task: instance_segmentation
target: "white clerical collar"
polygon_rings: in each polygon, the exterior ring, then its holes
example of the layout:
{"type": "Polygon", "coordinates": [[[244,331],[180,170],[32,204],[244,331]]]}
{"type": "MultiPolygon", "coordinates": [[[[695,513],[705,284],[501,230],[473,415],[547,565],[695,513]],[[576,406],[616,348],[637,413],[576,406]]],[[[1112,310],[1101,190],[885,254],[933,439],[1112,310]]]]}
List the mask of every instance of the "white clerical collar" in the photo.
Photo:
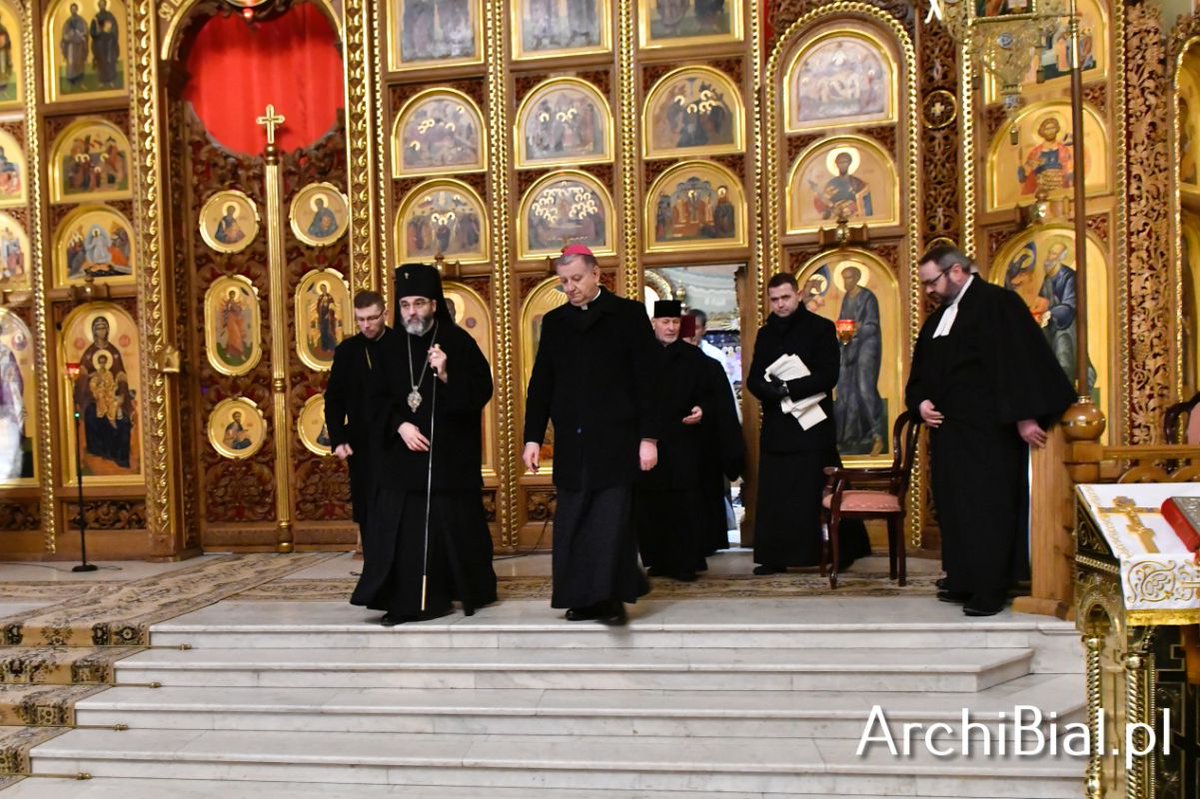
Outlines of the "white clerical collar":
{"type": "Polygon", "coordinates": [[[935,338],[948,335],[950,332],[957,315],[958,305],[964,295],[974,281],[975,277],[972,273],[952,300],[944,312],[934,332],[932,337],[935,338]]]}
{"type": "Polygon", "coordinates": [[[588,310],[590,304],[594,302],[600,295],[603,287],[598,287],[596,294],[587,302],[581,305],[580,309],[585,311],[588,310]]]}

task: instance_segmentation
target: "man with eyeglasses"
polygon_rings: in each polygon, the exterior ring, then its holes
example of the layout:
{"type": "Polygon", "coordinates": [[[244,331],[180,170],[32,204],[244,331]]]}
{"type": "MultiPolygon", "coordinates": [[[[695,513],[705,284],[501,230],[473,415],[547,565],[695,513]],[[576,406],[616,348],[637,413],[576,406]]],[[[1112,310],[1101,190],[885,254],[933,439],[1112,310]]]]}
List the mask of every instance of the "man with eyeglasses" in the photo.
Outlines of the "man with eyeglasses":
{"type": "Polygon", "coordinates": [[[385,337],[393,335],[387,324],[384,300],[377,291],[361,291],[354,297],[354,314],[359,333],[337,344],[325,394],[325,419],[333,455],[348,463],[353,517],[362,532],[366,525],[368,506],[367,486],[371,471],[368,461],[368,397],[372,392],[371,386],[381,377],[379,352],[385,337]]]}
{"type": "Polygon", "coordinates": [[[1026,305],[1016,293],[980,279],[973,262],[953,246],[937,246],[921,258],[918,275],[926,294],[941,306],[925,321],[915,347],[906,392],[906,407],[930,428],[932,493],[941,535],[945,579],[939,584],[938,599],[963,605],[966,616],[992,616],[1004,609],[1009,589],[1028,576],[1028,450],[1046,445],[1047,431],[1073,401],[1073,390],[1026,305]]]}

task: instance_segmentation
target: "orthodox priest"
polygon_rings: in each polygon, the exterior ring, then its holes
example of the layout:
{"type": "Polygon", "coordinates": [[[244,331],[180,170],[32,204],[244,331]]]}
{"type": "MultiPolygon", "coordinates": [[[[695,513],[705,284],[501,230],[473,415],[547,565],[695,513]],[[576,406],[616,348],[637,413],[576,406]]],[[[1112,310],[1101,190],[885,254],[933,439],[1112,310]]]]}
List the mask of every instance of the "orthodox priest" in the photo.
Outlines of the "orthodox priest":
{"type": "Polygon", "coordinates": [[[452,599],[460,601],[466,615],[496,600],[496,580],[492,566],[492,546],[481,497],[482,411],[492,395],[493,385],[489,365],[472,337],[454,323],[447,310],[438,270],[424,264],[406,264],[395,271],[396,317],[402,328],[387,338],[382,356],[387,385],[373,418],[373,494],[364,541],[364,566],[351,603],[385,611],[384,626],[438,617],[450,612],[452,599]]]}
{"type": "Polygon", "coordinates": [[[348,463],[353,517],[361,532],[365,530],[369,500],[368,487],[372,471],[369,464],[368,397],[379,395],[384,387],[381,353],[385,337],[394,335],[387,325],[384,301],[379,292],[363,291],[354,297],[354,315],[360,333],[341,342],[336,348],[324,397],[325,420],[332,450],[335,456],[348,463]]]}
{"type": "Polygon", "coordinates": [[[556,441],[553,478],[557,491],[552,558],[553,580],[552,608],[565,608],[568,621],[593,620],[620,625],[626,621],[625,605],[648,592],[648,584],[638,564],[637,541],[632,517],[633,485],[639,473],[654,468],[658,460],[657,370],[661,354],[642,304],[616,296],[600,286],[600,269],[592,252],[584,245],[568,245],[554,264],[557,277],[568,302],[546,314],[527,393],[523,461],[528,469],[536,471],[548,423],[553,421],[556,441]]]}
{"type": "Polygon", "coordinates": [[[635,515],[642,562],[652,576],[667,577],[686,582],[696,581],[698,571],[706,570],[705,557],[708,552],[702,486],[707,427],[713,426],[718,416],[712,374],[705,362],[718,369],[717,363],[680,337],[682,306],[678,300],[661,300],[654,303],[651,324],[663,356],[659,374],[660,388],[661,431],[658,446],[659,461],[655,468],[640,475],[635,492],[635,515]]]}
{"type": "MultiPolygon", "coordinates": [[[[840,349],[834,324],[803,306],[794,275],[779,272],[768,281],[768,299],[772,311],[757,337],[746,386],[761,402],[760,459],[757,513],[755,525],[755,575],[767,575],[786,571],[789,566],[818,566],[821,562],[823,544],[821,506],[826,481],[824,467],[839,465],[832,395],[840,370],[840,349]],[[817,405],[823,418],[807,426],[781,406],[784,399],[799,401],[824,394],[817,405]],[[768,375],[768,371],[781,357],[796,355],[809,374],[784,380],[768,375]]],[[[865,527],[860,523],[840,525],[839,571],[870,551],[865,527]]]]}
{"type": "Polygon", "coordinates": [[[973,262],[955,247],[938,246],[921,258],[918,274],[927,294],[941,305],[924,323],[916,344],[906,391],[906,406],[930,428],[931,484],[941,534],[943,565],[947,574],[937,598],[963,604],[967,616],[992,616],[1004,608],[1009,588],[1028,575],[1028,448],[1045,446],[1047,427],[1059,418],[1073,400],[1073,391],[1046,340],[1019,294],[979,279],[973,262]]]}

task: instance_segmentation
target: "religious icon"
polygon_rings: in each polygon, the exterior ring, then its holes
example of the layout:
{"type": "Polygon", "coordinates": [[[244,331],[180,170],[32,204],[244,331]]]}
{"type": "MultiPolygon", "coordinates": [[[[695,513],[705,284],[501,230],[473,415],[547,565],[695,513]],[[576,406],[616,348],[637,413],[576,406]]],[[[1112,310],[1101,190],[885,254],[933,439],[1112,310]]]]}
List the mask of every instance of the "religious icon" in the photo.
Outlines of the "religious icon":
{"type": "Polygon", "coordinates": [[[30,287],[29,263],[30,245],[24,229],[19,222],[7,214],[0,212],[0,289],[18,289],[30,287]]]}
{"type": "Polygon", "coordinates": [[[252,400],[242,397],[224,399],[214,407],[209,416],[207,431],[210,444],[223,457],[233,459],[243,459],[251,457],[259,452],[266,440],[266,423],[257,405],[252,400]]]}
{"type": "Polygon", "coordinates": [[[517,0],[517,12],[511,16],[513,23],[513,52],[515,60],[574,55],[611,50],[611,13],[609,0],[517,0]]]}
{"type": "Polygon", "coordinates": [[[224,253],[237,253],[247,248],[256,237],[259,226],[259,218],[256,204],[244,193],[237,190],[225,190],[210,197],[202,207],[199,217],[200,234],[204,242],[212,249],[224,253]]]}
{"type": "Polygon", "coordinates": [[[312,246],[323,246],[332,244],[342,237],[349,225],[348,201],[344,194],[331,183],[322,182],[310,184],[301,189],[292,199],[289,215],[292,232],[301,241],[312,246]]]}
{"type": "Polygon", "coordinates": [[[60,0],[44,18],[45,36],[43,51],[46,56],[46,88],[49,102],[122,96],[125,92],[125,42],[128,34],[126,8],[122,0],[60,0]]]}
{"type": "Polygon", "coordinates": [[[743,0],[648,0],[638,3],[640,48],[645,49],[669,46],[696,45],[736,41],[741,41],[743,34],[743,0]]]}
{"type": "Polygon", "coordinates": [[[615,223],[612,202],[606,189],[591,175],[581,171],[563,170],[543,177],[526,192],[521,204],[518,220],[518,241],[519,257],[525,259],[559,254],[566,244],[584,244],[597,255],[610,255],[615,252],[613,227],[615,223]]]}
{"type": "MultiPolygon", "coordinates": [[[[988,190],[986,208],[990,211],[1032,204],[1041,191],[1052,201],[1073,196],[1078,167],[1074,162],[1070,104],[1063,100],[1029,105],[1021,110],[1011,124],[998,131],[991,145],[988,160],[988,190]]],[[[1084,129],[1086,161],[1083,170],[1088,195],[1108,192],[1111,181],[1111,170],[1109,166],[1109,145],[1105,126],[1094,109],[1084,104],[1084,129]]]]}
{"type": "MultiPolygon", "coordinates": [[[[138,402],[140,386],[140,358],[137,326],[127,311],[112,303],[88,303],[69,314],[62,327],[63,364],[78,363],[81,369],[80,376],[66,386],[62,404],[65,440],[80,448],[84,475],[93,484],[138,484],[142,483],[141,424],[138,402]],[[75,442],[75,425],[71,418],[72,409],[81,412],[81,441],[75,442]]],[[[73,468],[68,479],[75,480],[73,468]]]]}
{"type": "Polygon", "coordinates": [[[485,168],[486,148],[486,125],[478,108],[468,96],[456,90],[439,88],[421,92],[406,102],[397,116],[392,133],[393,177],[447,173],[461,173],[481,171],[485,168]]]}
{"type": "Polygon", "coordinates": [[[396,220],[394,233],[399,261],[430,261],[439,254],[450,260],[466,263],[477,263],[488,261],[487,217],[482,201],[467,184],[451,179],[440,179],[426,182],[413,189],[401,204],[396,220]]]}
{"type": "Polygon", "coordinates": [[[1179,180],[1181,188],[1195,190],[1200,189],[1200,179],[1198,179],[1196,146],[1197,126],[1196,113],[1192,110],[1196,99],[1194,94],[1190,97],[1181,93],[1179,97],[1179,116],[1178,120],[1179,128],[1179,180]]]}
{"type": "Polygon", "coordinates": [[[833,126],[856,125],[894,121],[897,104],[897,68],[890,50],[867,32],[839,29],[820,34],[798,47],[787,68],[785,82],[785,128],[788,133],[812,130],[825,130],[833,126]]]}
{"type": "Polygon", "coordinates": [[[899,188],[892,160],[876,143],[862,137],[842,136],[817,142],[798,156],[789,175],[787,202],[788,233],[810,232],[822,227],[834,228],[842,218],[855,225],[884,226],[898,224],[899,188]]]}
{"type": "Polygon", "coordinates": [[[23,152],[16,140],[9,132],[0,130],[0,207],[24,206],[27,201],[27,177],[26,160],[23,152]]]}
{"type": "Polygon", "coordinates": [[[682,67],[669,73],[659,80],[647,96],[643,118],[644,155],[648,158],[738,152],[743,151],[744,111],[740,93],[732,81],[723,73],[709,67],[682,67]]]}
{"type": "Polygon", "coordinates": [[[325,420],[325,402],[323,394],[316,394],[308,398],[297,417],[296,421],[298,437],[305,448],[317,455],[325,457],[332,455],[331,443],[325,420]]]}
{"type": "MultiPolygon", "coordinates": [[[[566,294],[561,290],[557,277],[550,277],[536,286],[525,299],[522,306],[519,334],[521,343],[521,361],[523,376],[521,384],[523,391],[528,386],[541,337],[542,324],[545,314],[567,302],[566,294]]],[[[554,433],[552,424],[547,428],[546,438],[541,448],[539,474],[547,474],[551,473],[554,447],[554,433]]]]}
{"type": "Polygon", "coordinates": [[[834,417],[838,448],[843,457],[862,460],[884,457],[889,453],[891,424],[904,407],[904,375],[903,358],[907,348],[899,287],[889,267],[872,254],[854,249],[845,249],[815,257],[796,273],[802,296],[807,309],[839,325],[841,363],[835,392],[834,417]]]}
{"type": "Polygon", "coordinates": [[[32,484],[36,478],[34,435],[37,423],[36,385],[34,367],[33,337],[24,321],[12,311],[0,307],[0,486],[32,484]]]}
{"type": "Polygon", "coordinates": [[[703,161],[690,161],[678,164],[665,171],[653,184],[648,195],[646,229],[650,233],[647,252],[744,246],[747,240],[745,203],[741,180],[720,165],[703,161]]]}
{"type": "MultiPolygon", "coordinates": [[[[1074,230],[1060,226],[1046,226],[1026,233],[1007,245],[998,255],[992,267],[991,280],[1012,290],[1020,296],[1041,328],[1065,375],[1074,384],[1077,373],[1076,349],[1077,345],[1076,320],[1077,299],[1074,230]]],[[[1101,249],[1089,238],[1087,246],[1088,260],[1088,301],[1096,300],[1099,304],[1091,307],[1106,307],[1106,260],[1101,249]]],[[[1089,353],[1094,358],[1108,351],[1104,341],[1093,341],[1097,335],[1090,329],[1094,325],[1103,328],[1107,324],[1098,315],[1094,323],[1089,316],[1089,353]]],[[[1105,376],[1100,373],[1102,367],[1096,359],[1088,366],[1088,384],[1094,393],[1105,376]]]]}
{"type": "Polygon", "coordinates": [[[335,348],[352,326],[353,312],[349,288],[341,274],[331,268],[308,271],[300,280],[295,296],[295,324],[297,353],[303,363],[311,369],[318,371],[326,371],[331,367],[335,348]]]}
{"type": "Polygon", "coordinates": [[[21,107],[23,99],[23,72],[21,22],[14,9],[8,2],[0,2],[0,109],[21,107]]]}
{"type": "Polygon", "coordinates": [[[534,88],[521,103],[517,118],[517,168],[524,168],[612,161],[611,115],[606,100],[592,84],[575,78],[564,77],[549,80],[534,88]]]}
{"type": "Polygon", "coordinates": [[[57,203],[126,198],[131,197],[130,180],[130,147],[124,133],[110,122],[97,118],[84,118],[70,125],[59,134],[51,148],[51,202],[57,203]]]}
{"type": "Polygon", "coordinates": [[[132,225],[118,212],[106,205],[84,205],[71,212],[59,225],[55,233],[54,254],[54,279],[56,287],[82,283],[87,277],[116,284],[133,282],[134,258],[132,225]]]}
{"type": "Polygon", "coordinates": [[[390,0],[388,25],[389,67],[395,71],[445,66],[482,63],[483,0],[390,0]]]}
{"type": "Polygon", "coordinates": [[[205,352],[210,365],[219,373],[232,376],[247,374],[257,366],[262,356],[261,315],[258,292],[248,277],[240,275],[227,275],[214,280],[205,293],[204,304],[205,352]]]}

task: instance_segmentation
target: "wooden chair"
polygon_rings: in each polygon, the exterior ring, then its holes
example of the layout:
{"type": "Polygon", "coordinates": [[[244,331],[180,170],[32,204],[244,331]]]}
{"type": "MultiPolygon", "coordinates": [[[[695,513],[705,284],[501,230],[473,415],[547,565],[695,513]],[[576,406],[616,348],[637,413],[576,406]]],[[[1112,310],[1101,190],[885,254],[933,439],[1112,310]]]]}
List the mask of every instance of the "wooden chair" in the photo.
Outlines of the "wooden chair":
{"type": "Polygon", "coordinates": [[[1196,393],[1190,400],[1170,405],[1163,415],[1164,441],[1169,444],[1200,444],[1200,413],[1194,413],[1195,406],[1200,402],[1200,393],[1196,393]]]}
{"type": "Polygon", "coordinates": [[[829,540],[823,550],[822,573],[827,567],[831,589],[837,588],[837,565],[839,561],[839,525],[843,518],[864,519],[887,519],[890,578],[906,585],[906,553],[902,522],[906,514],[905,502],[920,428],[920,420],[906,411],[900,414],[893,426],[893,462],[889,468],[846,468],[828,467],[824,470],[831,489],[823,499],[823,517],[828,529],[829,540]]]}

